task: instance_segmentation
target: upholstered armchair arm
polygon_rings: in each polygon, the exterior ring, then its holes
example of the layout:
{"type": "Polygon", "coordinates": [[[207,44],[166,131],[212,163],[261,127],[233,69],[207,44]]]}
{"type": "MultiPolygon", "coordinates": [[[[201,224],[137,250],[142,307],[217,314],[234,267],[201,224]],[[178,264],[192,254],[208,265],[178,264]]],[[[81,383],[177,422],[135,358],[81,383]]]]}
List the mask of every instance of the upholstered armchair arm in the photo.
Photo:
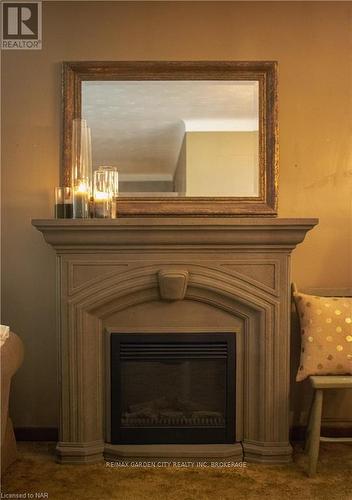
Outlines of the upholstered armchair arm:
{"type": "Polygon", "coordinates": [[[0,349],[1,367],[1,463],[1,470],[3,473],[6,468],[13,460],[16,454],[15,441],[13,431],[12,424],[9,418],[9,400],[11,381],[12,377],[16,372],[23,362],[24,352],[23,344],[20,338],[12,332],[10,332],[9,336],[0,349]]]}

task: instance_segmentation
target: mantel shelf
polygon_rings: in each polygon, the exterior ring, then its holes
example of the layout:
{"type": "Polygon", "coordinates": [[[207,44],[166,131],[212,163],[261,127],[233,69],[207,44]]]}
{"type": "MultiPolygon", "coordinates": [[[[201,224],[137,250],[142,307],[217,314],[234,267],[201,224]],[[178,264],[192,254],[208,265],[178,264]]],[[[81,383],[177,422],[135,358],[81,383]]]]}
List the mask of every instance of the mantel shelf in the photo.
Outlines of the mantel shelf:
{"type": "Polygon", "coordinates": [[[127,246],[145,247],[158,245],[165,246],[202,246],[206,245],[215,246],[228,245],[232,247],[278,247],[284,249],[292,249],[304,239],[306,233],[319,223],[317,218],[212,218],[208,217],[186,218],[170,218],[166,217],[150,218],[136,218],[100,219],[59,219],[33,220],[32,224],[43,233],[45,240],[57,250],[78,247],[81,252],[84,248],[109,249],[116,247],[127,246]]]}

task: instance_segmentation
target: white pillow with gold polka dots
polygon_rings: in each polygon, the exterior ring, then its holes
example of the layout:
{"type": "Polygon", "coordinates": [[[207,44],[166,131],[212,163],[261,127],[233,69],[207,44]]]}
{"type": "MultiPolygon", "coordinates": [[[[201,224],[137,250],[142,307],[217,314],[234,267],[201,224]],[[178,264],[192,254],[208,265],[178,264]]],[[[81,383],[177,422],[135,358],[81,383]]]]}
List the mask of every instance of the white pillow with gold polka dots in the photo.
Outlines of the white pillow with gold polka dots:
{"type": "Polygon", "coordinates": [[[293,293],[299,318],[301,331],[301,352],[300,365],[297,373],[296,380],[301,381],[311,375],[341,375],[352,374],[352,298],[334,297],[321,297],[300,293],[293,293]]]}

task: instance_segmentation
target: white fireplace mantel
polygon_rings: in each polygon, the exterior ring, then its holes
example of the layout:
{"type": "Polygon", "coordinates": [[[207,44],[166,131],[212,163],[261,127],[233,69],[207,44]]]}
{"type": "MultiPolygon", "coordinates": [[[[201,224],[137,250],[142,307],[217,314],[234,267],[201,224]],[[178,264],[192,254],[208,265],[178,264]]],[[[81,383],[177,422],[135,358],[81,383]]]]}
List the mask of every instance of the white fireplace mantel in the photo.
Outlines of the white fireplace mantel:
{"type": "Polygon", "coordinates": [[[285,464],[292,456],[288,438],[289,426],[289,385],[290,363],[289,349],[290,313],[290,253],[304,238],[307,232],[318,223],[317,219],[246,218],[135,218],[110,220],[34,220],[33,225],[42,232],[46,242],[55,248],[57,255],[57,277],[59,352],[60,431],[57,451],[59,460],[66,463],[95,462],[107,457],[119,456],[119,448],[108,443],[105,414],[108,408],[105,381],[109,362],[105,354],[103,332],[108,329],[135,331],[161,330],[166,334],[174,330],[201,331],[235,331],[237,340],[236,397],[236,439],[242,443],[246,460],[285,464]]]}

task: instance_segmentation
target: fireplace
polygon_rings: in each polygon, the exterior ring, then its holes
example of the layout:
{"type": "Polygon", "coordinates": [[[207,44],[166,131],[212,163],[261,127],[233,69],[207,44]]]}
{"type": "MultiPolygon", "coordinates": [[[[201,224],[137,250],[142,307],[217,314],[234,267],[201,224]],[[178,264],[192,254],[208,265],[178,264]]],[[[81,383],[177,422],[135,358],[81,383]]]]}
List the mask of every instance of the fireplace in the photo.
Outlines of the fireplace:
{"type": "Polygon", "coordinates": [[[117,444],[189,444],[234,443],[235,436],[235,335],[231,333],[220,333],[200,333],[126,334],[112,333],[110,337],[111,347],[111,442],[117,444]]]}
{"type": "MultiPolygon", "coordinates": [[[[58,299],[60,424],[56,458],[63,463],[94,463],[106,458],[146,457],[241,458],[250,461],[270,463],[288,463],[291,459],[292,450],[289,441],[289,381],[290,253],[318,221],[314,219],[180,217],[176,218],[161,217],[145,218],[136,217],[111,220],[50,220],[33,222],[57,252],[57,293],[58,299]],[[104,332],[108,330],[112,333],[164,333],[163,340],[176,333],[197,334],[211,331],[216,342],[220,341],[220,335],[226,331],[236,338],[236,393],[233,420],[235,442],[227,443],[227,430],[222,430],[222,436],[213,444],[144,444],[148,432],[165,433],[169,427],[167,419],[156,429],[146,421],[149,432],[132,422],[132,405],[148,403],[156,409],[169,394],[152,393],[150,386],[143,397],[126,392],[117,404],[123,405],[124,423],[121,418],[122,410],[117,410],[125,441],[132,443],[133,436],[129,432],[145,433],[139,444],[111,444],[111,424],[116,425],[116,412],[111,423],[111,377],[106,372],[111,363],[105,349],[104,332]]],[[[146,380],[157,377],[166,379],[173,373],[179,384],[187,362],[173,357],[169,364],[151,359],[146,380]]],[[[196,402],[200,408],[193,410],[224,414],[225,410],[189,395],[185,392],[164,403],[172,412],[180,412],[191,403],[196,402]]],[[[188,409],[189,422],[174,421],[172,432],[183,432],[191,425],[190,435],[194,438],[199,430],[211,433],[221,432],[221,415],[201,427],[188,409]]],[[[217,359],[203,360],[210,365],[215,379],[217,359]]],[[[188,382],[199,392],[197,376],[188,382]]],[[[198,371],[202,360],[191,360],[198,371]]],[[[125,372],[133,368],[125,359],[125,372]]],[[[229,404],[227,400],[225,421],[227,426],[229,404]]],[[[162,349],[169,350],[170,345],[163,345],[162,349]]]]}

